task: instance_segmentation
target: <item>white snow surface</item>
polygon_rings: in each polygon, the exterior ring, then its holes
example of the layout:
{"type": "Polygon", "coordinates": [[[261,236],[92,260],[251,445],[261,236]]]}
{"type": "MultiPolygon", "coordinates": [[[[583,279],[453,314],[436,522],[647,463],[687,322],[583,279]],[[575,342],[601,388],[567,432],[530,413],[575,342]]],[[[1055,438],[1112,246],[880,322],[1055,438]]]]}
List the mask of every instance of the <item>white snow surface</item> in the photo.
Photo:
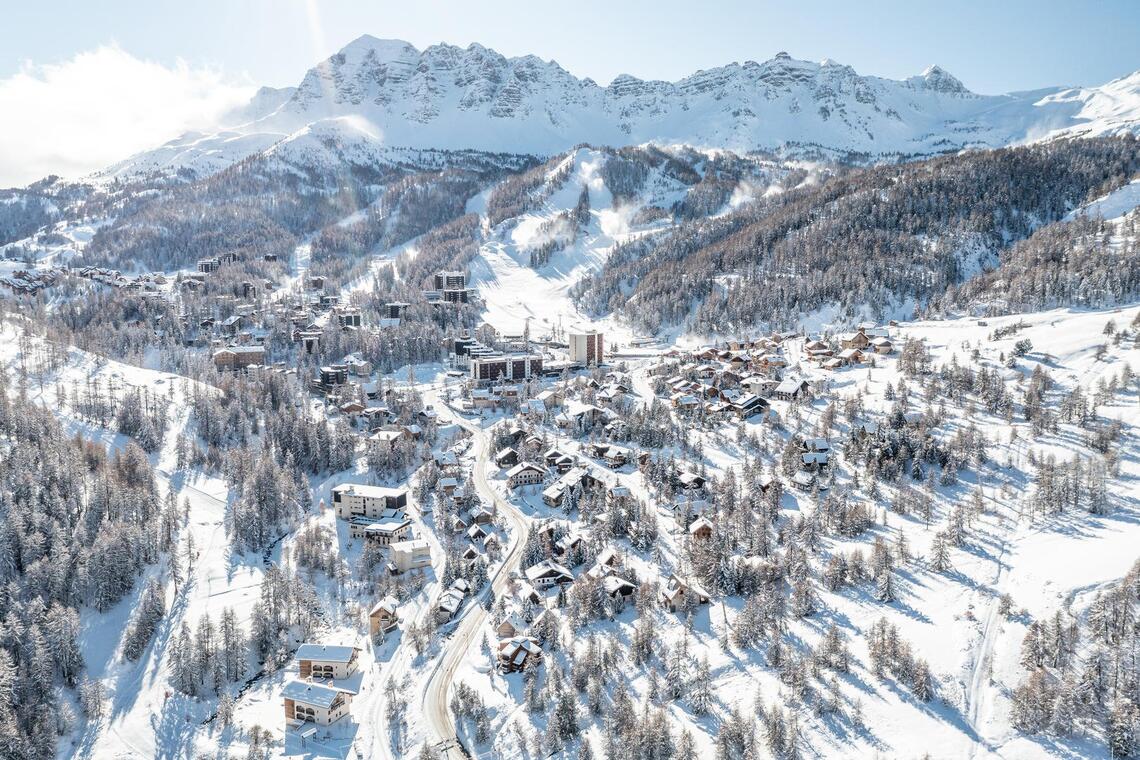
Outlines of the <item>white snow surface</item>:
{"type": "Polygon", "coordinates": [[[1081,215],[1086,215],[1090,217],[1100,217],[1106,220],[1119,220],[1140,205],[1140,177],[1106,195],[1071,212],[1065,217],[1065,221],[1071,221],[1081,215]]]}

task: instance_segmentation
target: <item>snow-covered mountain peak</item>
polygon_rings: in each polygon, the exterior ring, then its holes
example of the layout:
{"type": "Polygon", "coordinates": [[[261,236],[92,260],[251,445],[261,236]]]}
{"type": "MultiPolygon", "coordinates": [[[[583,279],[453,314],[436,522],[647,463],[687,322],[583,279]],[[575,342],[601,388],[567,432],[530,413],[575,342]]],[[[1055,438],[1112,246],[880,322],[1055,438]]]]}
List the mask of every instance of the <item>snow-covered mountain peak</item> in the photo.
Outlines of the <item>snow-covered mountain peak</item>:
{"type": "Polygon", "coordinates": [[[355,51],[372,52],[382,56],[387,55],[395,57],[410,49],[414,52],[418,52],[414,45],[404,40],[393,38],[379,38],[370,34],[362,34],[343,47],[338,53],[347,54],[355,51]]]}
{"type": "Polygon", "coordinates": [[[964,86],[961,81],[937,65],[930,65],[920,75],[913,77],[908,81],[936,92],[969,95],[974,94],[964,86]]]}
{"type": "MultiPolygon", "coordinates": [[[[872,160],[1005,145],[1067,134],[1098,134],[1135,131],[1140,120],[1140,72],[1100,87],[1065,90],[1058,88],[994,96],[974,95],[955,77],[936,65],[902,81],[861,74],[850,66],[833,60],[805,61],[782,52],[763,62],[749,61],[701,70],[674,82],[619,75],[607,87],[575,76],[554,62],[532,55],[511,58],[475,42],[465,47],[441,43],[420,50],[408,42],[363,35],[308,71],[296,90],[264,90],[235,118],[223,122],[248,139],[176,141],[177,151],[165,146],[161,158],[142,154],[136,163],[149,168],[159,165],[216,168],[244,148],[265,146],[323,120],[357,116],[370,126],[367,131],[350,130],[355,142],[374,132],[383,146],[413,149],[469,150],[553,155],[581,143],[616,146],[642,143],[676,144],[741,151],[765,150],[805,156],[856,154],[872,160]]],[[[129,172],[134,158],[115,169],[129,172]]]]}

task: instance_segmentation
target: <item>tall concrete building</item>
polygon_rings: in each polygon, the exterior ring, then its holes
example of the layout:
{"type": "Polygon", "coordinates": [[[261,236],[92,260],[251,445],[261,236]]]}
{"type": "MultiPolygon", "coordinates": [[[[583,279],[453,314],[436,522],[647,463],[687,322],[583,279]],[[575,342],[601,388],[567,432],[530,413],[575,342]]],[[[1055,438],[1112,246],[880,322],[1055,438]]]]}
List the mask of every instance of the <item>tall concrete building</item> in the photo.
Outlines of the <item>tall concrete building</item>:
{"type": "Polygon", "coordinates": [[[578,362],[588,365],[598,364],[603,361],[604,349],[604,341],[602,332],[590,331],[585,333],[571,333],[568,338],[569,348],[569,358],[571,362],[578,362]]]}
{"type": "Polygon", "coordinates": [[[508,355],[472,356],[469,365],[472,380],[482,383],[493,381],[515,381],[526,380],[542,372],[542,357],[536,354],[519,353],[508,355]]]}

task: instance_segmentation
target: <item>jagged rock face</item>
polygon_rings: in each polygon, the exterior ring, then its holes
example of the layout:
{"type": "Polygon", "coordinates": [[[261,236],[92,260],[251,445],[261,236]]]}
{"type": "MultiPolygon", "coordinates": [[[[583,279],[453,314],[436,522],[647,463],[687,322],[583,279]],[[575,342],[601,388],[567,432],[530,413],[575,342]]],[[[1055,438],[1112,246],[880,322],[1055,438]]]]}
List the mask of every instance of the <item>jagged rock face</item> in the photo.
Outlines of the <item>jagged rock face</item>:
{"type": "Polygon", "coordinates": [[[623,145],[653,142],[742,151],[769,150],[796,156],[859,154],[872,161],[978,147],[994,147],[1066,133],[1095,134],[1135,131],[1140,103],[1140,73],[1098,88],[985,96],[972,93],[957,79],[937,66],[902,81],[860,75],[851,67],[828,60],[817,63],[794,59],[784,52],[765,62],[748,61],[700,71],[676,82],[645,80],[622,74],[605,87],[574,76],[555,63],[532,56],[509,58],[482,46],[433,45],[421,51],[406,42],[364,36],[312,68],[295,89],[263,90],[228,123],[241,125],[214,136],[198,136],[189,150],[184,139],[126,162],[113,171],[199,161],[213,169],[250,146],[258,148],[313,131],[339,133],[346,142],[366,141],[367,149],[349,151],[370,156],[379,147],[458,149],[551,155],[580,143],[623,145]],[[346,118],[356,127],[343,129],[346,118]]]}

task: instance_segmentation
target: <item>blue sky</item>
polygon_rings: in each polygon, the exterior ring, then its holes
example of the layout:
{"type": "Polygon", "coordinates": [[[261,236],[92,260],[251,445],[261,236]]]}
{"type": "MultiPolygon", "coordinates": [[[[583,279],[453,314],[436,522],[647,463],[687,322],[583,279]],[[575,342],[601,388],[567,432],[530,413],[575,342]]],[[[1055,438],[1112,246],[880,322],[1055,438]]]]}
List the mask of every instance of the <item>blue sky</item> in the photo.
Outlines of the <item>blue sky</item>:
{"type": "Polygon", "coordinates": [[[905,0],[722,0],[577,0],[558,2],[507,0],[194,0],[112,0],[6,0],[0,14],[0,113],[21,117],[0,119],[0,187],[26,183],[52,172],[75,177],[191,130],[208,128],[222,113],[247,99],[256,85],[294,86],[310,66],[362,34],[404,39],[421,48],[442,41],[463,45],[476,41],[507,55],[533,54],[555,60],[572,73],[605,84],[619,74],[674,80],[698,70],[736,61],[764,60],[781,51],[809,60],[834,59],[863,73],[903,79],[937,63],[975,91],[989,94],[1057,85],[1096,85],[1140,69],[1140,0],[1036,0],[905,0]]]}

